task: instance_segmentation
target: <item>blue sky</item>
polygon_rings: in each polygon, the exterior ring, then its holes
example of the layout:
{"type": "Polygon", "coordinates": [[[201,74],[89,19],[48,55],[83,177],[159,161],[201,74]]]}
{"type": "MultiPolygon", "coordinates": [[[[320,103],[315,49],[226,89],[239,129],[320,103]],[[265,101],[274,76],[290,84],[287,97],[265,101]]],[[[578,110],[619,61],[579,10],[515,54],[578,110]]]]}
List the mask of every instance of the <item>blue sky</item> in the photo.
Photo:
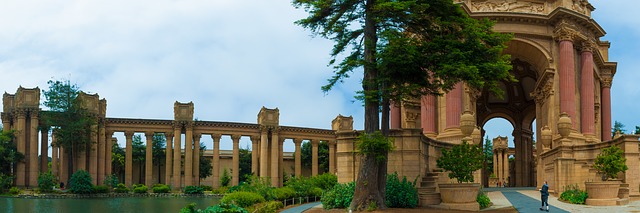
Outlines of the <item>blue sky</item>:
{"type": "MultiPolygon", "coordinates": [[[[51,79],[70,79],[86,91],[98,94],[108,102],[107,117],[173,119],[173,101],[194,101],[196,118],[203,120],[255,123],[259,109],[263,106],[280,109],[280,125],[322,128],[330,128],[330,121],[339,114],[354,116],[355,127],[361,129],[363,125],[363,110],[360,103],[353,101],[354,92],[360,88],[361,73],[357,73],[326,95],[319,89],[333,73],[327,64],[332,43],[322,38],[310,36],[310,32],[292,23],[307,15],[304,11],[293,8],[289,1],[174,0],[136,1],[112,0],[108,1],[78,0],[61,1],[5,0],[0,3],[0,91],[14,93],[18,86],[47,88],[46,82],[51,79]]],[[[618,69],[612,88],[613,118],[627,125],[628,131],[640,123],[640,114],[633,109],[640,99],[640,88],[635,85],[640,78],[634,74],[640,63],[636,58],[640,55],[640,44],[636,41],[640,36],[640,20],[634,12],[637,1],[627,0],[605,1],[590,1],[597,8],[592,15],[608,33],[603,39],[611,41],[610,60],[619,62],[618,69]]],[[[495,130],[487,130],[489,137],[511,134],[509,129],[496,124],[495,130]]],[[[231,148],[230,138],[223,138],[222,149],[231,148]]],[[[242,138],[241,147],[249,144],[248,139],[242,138]]],[[[118,133],[121,142],[125,138],[118,133]]]]}

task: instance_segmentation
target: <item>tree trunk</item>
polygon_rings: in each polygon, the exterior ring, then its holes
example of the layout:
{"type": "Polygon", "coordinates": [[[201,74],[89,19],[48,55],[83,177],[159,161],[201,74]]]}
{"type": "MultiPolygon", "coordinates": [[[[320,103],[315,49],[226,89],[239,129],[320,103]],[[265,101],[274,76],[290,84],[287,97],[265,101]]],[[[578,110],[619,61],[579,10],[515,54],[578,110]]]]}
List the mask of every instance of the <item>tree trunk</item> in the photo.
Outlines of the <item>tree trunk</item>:
{"type": "Polygon", "coordinates": [[[385,208],[384,199],[384,194],[379,193],[379,171],[380,165],[376,161],[375,157],[363,155],[360,159],[361,164],[356,185],[354,194],[353,199],[349,208],[355,211],[360,211],[369,209],[373,204],[377,208],[385,208]]]}

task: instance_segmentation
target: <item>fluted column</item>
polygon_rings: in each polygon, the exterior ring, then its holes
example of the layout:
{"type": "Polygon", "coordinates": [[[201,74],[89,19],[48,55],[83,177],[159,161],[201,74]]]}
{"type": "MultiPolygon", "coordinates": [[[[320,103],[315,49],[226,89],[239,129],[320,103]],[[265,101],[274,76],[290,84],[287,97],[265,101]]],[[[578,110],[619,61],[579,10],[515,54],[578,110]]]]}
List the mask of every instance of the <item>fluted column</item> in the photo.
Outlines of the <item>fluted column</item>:
{"type": "Polygon", "coordinates": [[[212,160],[213,168],[213,173],[212,171],[213,177],[213,187],[216,188],[220,186],[219,176],[220,170],[219,156],[220,152],[219,148],[219,144],[221,136],[220,134],[213,134],[211,135],[213,142],[213,162],[212,160]]]}
{"type": "Polygon", "coordinates": [[[98,150],[97,146],[98,138],[98,126],[95,124],[91,126],[91,131],[90,135],[91,141],[89,145],[88,144],[89,150],[88,149],[89,159],[89,164],[87,168],[92,178],[92,182],[94,185],[98,184],[98,166],[97,168],[98,160],[98,150]]]}
{"type": "Polygon", "coordinates": [[[581,74],[581,125],[582,133],[586,135],[595,135],[595,113],[594,104],[595,100],[594,89],[594,78],[593,65],[594,67],[592,48],[591,44],[585,43],[582,49],[581,56],[582,67],[581,74]]]}
{"type": "MultiPolygon", "coordinates": [[[[493,151],[493,171],[495,172],[493,172],[496,177],[498,177],[498,165],[497,158],[498,160],[497,154],[495,148],[493,151]]],[[[494,145],[495,147],[495,144],[494,145]]]]}
{"type": "Polygon", "coordinates": [[[152,180],[153,170],[153,157],[152,153],[153,141],[154,132],[145,132],[146,143],[145,170],[145,185],[150,189],[151,189],[153,184],[152,180]]]}
{"type": "Polygon", "coordinates": [[[169,185],[170,183],[171,185],[172,167],[172,158],[173,154],[172,150],[173,138],[173,132],[165,132],[166,143],[165,154],[165,184],[169,185]]]}
{"type": "Polygon", "coordinates": [[[125,152],[126,150],[125,157],[125,184],[128,188],[132,186],[132,180],[133,170],[132,165],[133,167],[132,158],[132,138],[134,134],[134,132],[130,131],[125,131],[126,147],[125,152]]]}
{"type": "Polygon", "coordinates": [[[436,132],[436,107],[435,103],[436,99],[434,95],[426,95],[421,97],[421,123],[424,135],[425,134],[435,134],[436,132]]]}
{"type": "Polygon", "coordinates": [[[232,186],[237,186],[239,183],[239,169],[240,171],[239,162],[239,144],[241,136],[242,135],[232,135],[231,138],[233,142],[233,147],[232,166],[232,186]]]}
{"type": "Polygon", "coordinates": [[[173,182],[173,188],[176,189],[180,189],[181,187],[181,133],[182,135],[181,129],[181,125],[177,123],[175,127],[174,125],[174,139],[173,152],[174,150],[173,159],[173,178],[172,176],[173,182]]]}
{"type": "Polygon", "coordinates": [[[184,176],[185,180],[184,182],[185,186],[189,186],[193,185],[193,135],[192,137],[193,132],[193,128],[192,128],[191,124],[187,124],[185,136],[185,167],[184,176]]]}
{"type": "Polygon", "coordinates": [[[301,177],[301,144],[302,140],[297,138],[295,139],[293,139],[295,147],[295,177],[301,177]]]}
{"type": "Polygon", "coordinates": [[[259,144],[259,137],[255,136],[251,136],[252,146],[251,154],[252,154],[252,164],[251,170],[254,175],[258,176],[258,160],[259,154],[258,156],[259,144]]]}
{"type": "Polygon", "coordinates": [[[504,176],[503,174],[504,180],[508,182],[509,174],[510,173],[509,170],[508,152],[508,148],[503,151],[504,153],[504,160],[503,158],[504,164],[503,163],[504,169],[504,176]]]}
{"type": "Polygon", "coordinates": [[[499,168],[499,180],[502,181],[500,180],[504,179],[504,151],[505,150],[501,149],[498,151],[498,155],[500,164],[498,170],[499,168]]]}
{"type": "Polygon", "coordinates": [[[272,131],[271,146],[271,178],[272,186],[278,186],[280,181],[279,178],[280,178],[279,169],[280,166],[278,156],[279,158],[279,150],[278,152],[279,147],[278,142],[279,144],[279,134],[277,130],[273,130],[275,131],[272,131]]]}
{"type": "Polygon", "coordinates": [[[336,169],[335,171],[336,165],[335,166],[336,158],[336,141],[328,141],[329,151],[329,173],[332,174],[336,174],[336,169]]]}
{"type": "MultiPolygon", "coordinates": [[[[26,111],[19,109],[15,111],[17,119],[16,132],[17,152],[22,153],[26,156],[26,140],[27,136],[26,132],[26,111]]],[[[25,161],[18,161],[16,168],[16,186],[25,186],[26,182],[26,175],[27,177],[25,161]]]]}
{"type": "Polygon", "coordinates": [[[29,154],[32,156],[28,159],[29,165],[28,173],[29,175],[29,186],[33,187],[37,186],[38,168],[38,111],[31,111],[30,115],[29,148],[29,154]]]}
{"type": "Polygon", "coordinates": [[[612,138],[611,107],[611,92],[612,78],[608,76],[603,78],[603,80],[601,83],[601,99],[602,121],[602,141],[610,141],[612,138]]]}
{"type": "Polygon", "coordinates": [[[284,182],[284,165],[283,150],[283,146],[285,139],[283,136],[279,141],[278,144],[278,149],[279,157],[278,155],[279,163],[279,169],[278,173],[280,176],[279,181],[279,185],[276,187],[280,187],[284,185],[283,180],[284,182]]]}
{"type": "Polygon", "coordinates": [[[462,112],[462,83],[457,83],[454,88],[446,94],[446,128],[459,128],[460,123],[460,119],[462,112]]]}
{"type": "Polygon", "coordinates": [[[200,142],[201,134],[199,133],[194,133],[194,143],[193,164],[194,184],[198,186],[200,185],[200,142]]]}
{"type": "MultiPolygon", "coordinates": [[[[560,46],[559,76],[560,82],[560,106],[561,112],[566,112],[571,119],[575,119],[575,75],[574,47],[573,42],[569,36],[565,36],[560,38],[559,46],[560,46]]],[[[575,129],[575,122],[573,122],[573,128],[575,129]]]]}
{"type": "Polygon", "coordinates": [[[401,109],[399,105],[396,105],[396,103],[391,103],[390,106],[390,128],[393,129],[400,129],[401,127],[401,109]]]}
{"type": "Polygon", "coordinates": [[[260,152],[260,160],[259,158],[260,164],[260,172],[259,176],[262,177],[267,177],[269,176],[268,171],[268,144],[268,131],[267,129],[263,129],[261,133],[260,152]]]}
{"type": "Polygon", "coordinates": [[[318,174],[318,146],[319,140],[310,140],[310,141],[312,145],[312,176],[317,176],[318,174]]]}
{"type": "Polygon", "coordinates": [[[48,136],[49,129],[50,128],[46,127],[41,129],[41,140],[40,149],[41,153],[40,164],[40,172],[44,173],[48,171],[49,170],[48,165],[48,145],[49,147],[48,136]]]}
{"type": "Polygon", "coordinates": [[[107,162],[105,156],[107,153],[106,148],[107,150],[106,141],[106,134],[104,124],[102,121],[99,127],[97,153],[98,151],[98,163],[97,167],[98,184],[103,185],[104,185],[104,180],[106,172],[105,173],[106,168],[106,164],[111,162],[107,162]]]}
{"type": "Polygon", "coordinates": [[[106,147],[105,160],[106,161],[105,168],[105,176],[109,176],[112,175],[112,152],[113,144],[117,144],[117,139],[113,137],[113,132],[108,130],[105,134],[106,147]]]}

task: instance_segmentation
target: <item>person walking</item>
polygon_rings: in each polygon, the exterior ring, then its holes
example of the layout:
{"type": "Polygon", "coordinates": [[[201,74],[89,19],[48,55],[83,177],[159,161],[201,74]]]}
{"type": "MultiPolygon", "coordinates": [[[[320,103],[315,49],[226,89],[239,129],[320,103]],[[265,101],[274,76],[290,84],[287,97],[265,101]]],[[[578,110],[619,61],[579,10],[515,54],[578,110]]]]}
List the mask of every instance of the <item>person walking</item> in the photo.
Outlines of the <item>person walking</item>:
{"type": "Polygon", "coordinates": [[[547,182],[548,181],[544,181],[544,183],[540,190],[541,194],[541,199],[542,205],[540,209],[542,211],[544,211],[545,210],[545,206],[546,204],[546,211],[549,212],[548,196],[549,196],[548,190],[549,188],[547,182]]]}

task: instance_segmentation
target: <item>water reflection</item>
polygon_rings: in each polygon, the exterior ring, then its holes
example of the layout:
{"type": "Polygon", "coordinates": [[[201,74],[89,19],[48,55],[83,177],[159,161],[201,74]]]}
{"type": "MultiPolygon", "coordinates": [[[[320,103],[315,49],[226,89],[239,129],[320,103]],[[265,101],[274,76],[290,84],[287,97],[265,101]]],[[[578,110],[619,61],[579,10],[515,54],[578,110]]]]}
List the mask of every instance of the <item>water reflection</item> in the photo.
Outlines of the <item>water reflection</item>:
{"type": "Polygon", "coordinates": [[[197,197],[177,197],[173,198],[163,197],[159,198],[155,197],[108,198],[67,199],[33,199],[0,197],[0,212],[15,213],[28,213],[32,212],[37,213],[45,212],[58,213],[76,213],[85,212],[98,213],[129,212],[135,213],[177,212],[186,205],[193,202],[197,203],[197,208],[203,209],[209,206],[215,205],[219,202],[219,198],[207,197],[209,198],[197,197]]]}

